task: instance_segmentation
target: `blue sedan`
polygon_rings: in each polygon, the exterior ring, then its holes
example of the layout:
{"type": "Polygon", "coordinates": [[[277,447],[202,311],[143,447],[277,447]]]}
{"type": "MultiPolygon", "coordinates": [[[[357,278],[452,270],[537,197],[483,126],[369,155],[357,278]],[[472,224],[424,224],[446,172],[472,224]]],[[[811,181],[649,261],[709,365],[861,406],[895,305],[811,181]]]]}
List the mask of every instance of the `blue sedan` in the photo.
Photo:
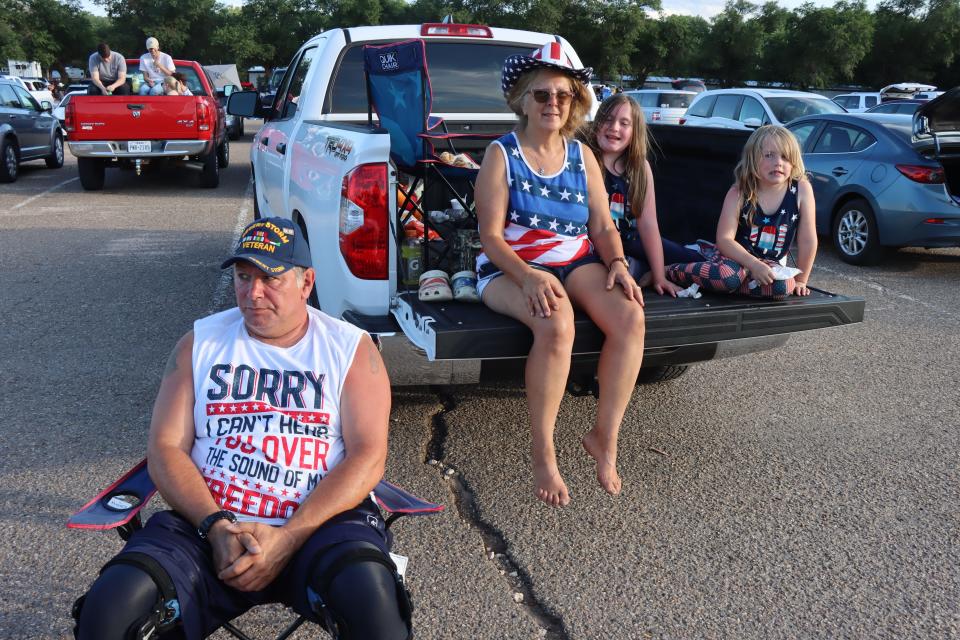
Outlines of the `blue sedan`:
{"type": "Polygon", "coordinates": [[[937,120],[929,111],[923,119],[923,109],[917,115],[920,129],[914,129],[914,118],[906,115],[862,114],[826,114],[799,118],[787,126],[798,137],[815,195],[818,233],[831,236],[841,258],[846,262],[861,265],[874,264],[881,260],[885,247],[960,247],[960,156],[958,152],[955,110],[958,96],[953,96],[948,118],[937,120]],[[938,132],[931,135],[924,127],[938,132]]]}

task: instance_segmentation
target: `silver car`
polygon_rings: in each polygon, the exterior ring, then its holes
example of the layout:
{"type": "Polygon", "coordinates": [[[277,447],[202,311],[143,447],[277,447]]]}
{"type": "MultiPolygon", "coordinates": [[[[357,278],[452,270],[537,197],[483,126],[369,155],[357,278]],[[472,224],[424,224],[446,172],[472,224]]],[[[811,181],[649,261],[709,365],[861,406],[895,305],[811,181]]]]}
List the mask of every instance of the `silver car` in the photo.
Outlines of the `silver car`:
{"type": "Polygon", "coordinates": [[[49,168],[61,168],[64,160],[64,146],[62,133],[58,120],[51,115],[52,103],[45,101],[40,103],[18,83],[7,80],[0,80],[0,182],[14,182],[18,176],[20,163],[32,160],[44,160],[49,168]]]}
{"type": "Polygon", "coordinates": [[[960,87],[922,106],[914,116],[878,114],[826,114],[798,118],[787,126],[799,139],[816,198],[817,231],[822,234],[829,234],[842,259],[852,264],[865,265],[879,263],[886,247],[918,246],[927,248],[960,246],[960,136],[957,113],[960,108],[960,87]]]}
{"type": "Polygon", "coordinates": [[[680,120],[684,115],[697,92],[684,90],[662,89],[643,89],[623,92],[634,100],[642,107],[646,122],[662,124],[679,124],[680,120]]]}

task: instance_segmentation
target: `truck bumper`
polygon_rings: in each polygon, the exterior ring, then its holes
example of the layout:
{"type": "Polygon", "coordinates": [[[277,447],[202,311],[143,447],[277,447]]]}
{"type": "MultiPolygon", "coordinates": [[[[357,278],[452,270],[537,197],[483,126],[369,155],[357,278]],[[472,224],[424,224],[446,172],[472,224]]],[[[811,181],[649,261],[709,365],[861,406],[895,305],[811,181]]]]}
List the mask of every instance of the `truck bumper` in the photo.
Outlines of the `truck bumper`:
{"type": "Polygon", "coordinates": [[[180,157],[186,156],[205,155],[212,150],[214,143],[210,140],[173,140],[169,141],[151,141],[151,151],[147,152],[140,151],[134,152],[127,151],[127,141],[68,141],[68,146],[72,154],[77,157],[101,158],[106,159],[180,157]]]}

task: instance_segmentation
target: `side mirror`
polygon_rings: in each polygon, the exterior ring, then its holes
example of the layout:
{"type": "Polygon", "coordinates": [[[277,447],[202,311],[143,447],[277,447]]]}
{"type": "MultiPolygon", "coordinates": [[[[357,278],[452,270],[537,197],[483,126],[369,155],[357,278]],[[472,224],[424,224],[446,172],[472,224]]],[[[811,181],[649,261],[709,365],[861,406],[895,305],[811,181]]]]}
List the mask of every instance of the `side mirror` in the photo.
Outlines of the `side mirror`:
{"type": "Polygon", "coordinates": [[[227,112],[232,115],[253,118],[260,118],[264,117],[267,111],[261,102],[259,94],[255,91],[239,91],[231,94],[228,99],[227,106],[227,112]]]}
{"type": "Polygon", "coordinates": [[[46,100],[42,100],[40,104],[41,108],[42,111],[47,112],[51,112],[53,108],[53,107],[52,103],[46,100]]]}
{"type": "Polygon", "coordinates": [[[745,120],[744,119],[743,123],[746,127],[754,129],[759,128],[762,124],[761,119],[757,118],[749,118],[745,120]]]}

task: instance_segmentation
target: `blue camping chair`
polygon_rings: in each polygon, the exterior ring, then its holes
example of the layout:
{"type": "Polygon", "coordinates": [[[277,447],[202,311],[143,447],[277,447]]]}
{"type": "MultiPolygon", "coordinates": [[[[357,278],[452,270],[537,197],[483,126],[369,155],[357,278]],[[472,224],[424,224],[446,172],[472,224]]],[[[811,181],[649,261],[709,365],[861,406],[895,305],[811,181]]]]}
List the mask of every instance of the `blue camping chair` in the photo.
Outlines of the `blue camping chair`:
{"type": "MultiPolygon", "coordinates": [[[[115,529],[125,542],[137,530],[143,526],[140,511],[156,492],[156,488],[147,471],[147,460],[144,459],[119,479],[91,500],[68,519],[67,528],[103,530],[115,529]]],[[[387,529],[400,517],[407,515],[429,515],[443,511],[444,505],[427,502],[382,479],[371,493],[379,507],[391,515],[384,521],[387,529]]],[[[284,640],[293,634],[308,618],[299,616],[282,631],[275,640],[284,640]]],[[[252,638],[228,621],[221,627],[239,640],[252,640],[252,638]]]]}
{"type": "MultiPolygon", "coordinates": [[[[364,67],[368,97],[368,123],[373,125],[373,112],[377,113],[380,125],[389,132],[391,145],[391,159],[400,171],[411,176],[414,180],[409,186],[401,185],[399,190],[406,201],[397,204],[402,229],[404,211],[418,210],[429,233],[430,220],[419,204],[410,197],[422,181],[424,198],[431,186],[444,186],[449,194],[446,199],[456,199],[465,210],[472,211],[465,195],[454,186],[454,182],[470,181],[471,189],[479,169],[449,165],[440,160],[435,149],[435,143],[443,143],[451,153],[456,154],[455,141],[497,139],[498,134],[453,134],[448,132],[441,118],[431,116],[432,96],[424,41],[419,39],[383,45],[364,45],[364,67]]],[[[424,260],[428,259],[424,243],[424,260]]]]}

